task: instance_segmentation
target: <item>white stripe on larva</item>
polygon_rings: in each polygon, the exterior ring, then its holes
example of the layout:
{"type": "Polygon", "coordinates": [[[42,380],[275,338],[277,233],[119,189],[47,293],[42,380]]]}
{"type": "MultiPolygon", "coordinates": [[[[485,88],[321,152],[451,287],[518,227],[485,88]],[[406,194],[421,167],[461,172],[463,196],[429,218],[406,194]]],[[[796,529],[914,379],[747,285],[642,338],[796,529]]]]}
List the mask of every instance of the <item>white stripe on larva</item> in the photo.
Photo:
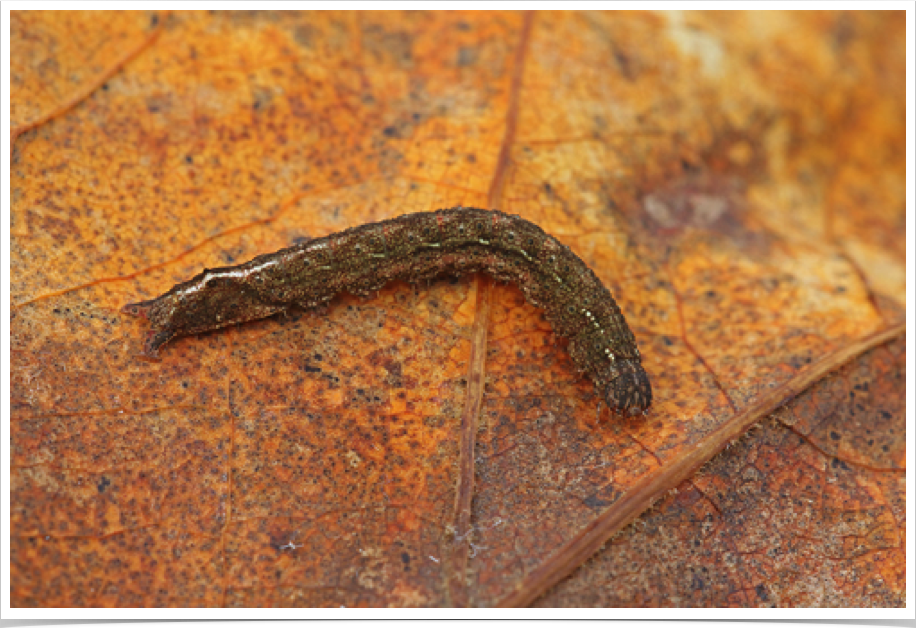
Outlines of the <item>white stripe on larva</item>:
{"type": "MultiPolygon", "coordinates": [[[[242,279],[253,275],[267,268],[279,264],[281,260],[277,259],[272,259],[249,269],[241,270],[237,268],[215,271],[207,271],[199,283],[184,289],[180,295],[187,296],[193,294],[203,289],[211,279],[222,278],[235,278],[242,279]]],[[[295,258],[314,251],[328,248],[327,243],[317,243],[306,249],[302,249],[294,251],[290,254],[289,258],[295,258]]],[[[332,267],[320,267],[324,269],[329,269],[332,267]]]]}
{"type": "Polygon", "coordinates": [[[181,293],[184,297],[195,293],[203,289],[211,279],[222,278],[244,278],[261,271],[267,268],[278,264],[280,260],[274,259],[249,269],[244,270],[234,269],[230,269],[218,271],[207,271],[202,279],[196,284],[184,289],[181,293]]]}

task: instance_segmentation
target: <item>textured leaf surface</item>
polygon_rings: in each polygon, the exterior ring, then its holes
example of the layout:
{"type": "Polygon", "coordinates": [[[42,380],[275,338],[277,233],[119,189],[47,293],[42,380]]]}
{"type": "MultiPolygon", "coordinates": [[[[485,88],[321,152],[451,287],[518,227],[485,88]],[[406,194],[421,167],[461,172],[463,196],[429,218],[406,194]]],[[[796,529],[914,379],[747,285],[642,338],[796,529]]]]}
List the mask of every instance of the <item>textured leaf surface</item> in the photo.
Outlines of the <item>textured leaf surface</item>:
{"type": "Polygon", "coordinates": [[[902,338],[867,353],[814,386],[766,420],[614,538],[603,550],[537,602],[537,606],[732,606],[901,607],[905,605],[906,520],[905,433],[905,343],[902,338]]]}
{"type": "MultiPolygon", "coordinates": [[[[903,526],[891,503],[900,474],[899,426],[890,419],[875,428],[874,445],[862,449],[851,426],[830,428],[851,406],[825,418],[800,401],[710,466],[725,473],[749,456],[772,461],[758,479],[803,494],[806,464],[842,481],[832,499],[858,499],[851,511],[825,504],[778,519],[762,514],[737,522],[723,516],[743,502],[733,474],[714,486],[714,471],[689,480],[716,453],[816,380],[874,346],[904,334],[904,19],[902,13],[555,13],[183,13],[91,21],[124,67],[83,99],[79,89],[114,68],[87,55],[74,82],[57,81],[53,98],[33,103],[43,63],[61,53],[29,41],[67,41],[80,26],[60,13],[14,13],[14,125],[49,118],[18,135],[12,148],[11,382],[12,603],[21,606],[146,605],[525,605],[571,572],[672,487],[721,494],[710,558],[752,528],[778,548],[811,515],[826,529],[862,531],[873,518],[881,534],[861,546],[894,555],[903,526]],[[392,284],[370,301],[344,295],[318,316],[299,312],[170,344],[157,364],[137,360],[144,326],[117,313],[124,303],[154,296],[205,267],[222,266],[360,223],[458,204],[499,208],[536,222],[574,249],[612,290],[636,335],[657,396],[648,417],[628,421],[610,415],[541,316],[516,289],[473,277],[416,286],[392,284]],[[831,457],[854,466],[831,472],[831,457]]],[[[767,600],[754,596],[759,578],[781,576],[781,561],[744,560],[699,596],[678,592],[678,604],[900,604],[904,562],[890,559],[872,596],[812,568],[804,573],[821,588],[810,595],[768,579],[767,600]]],[[[557,604],[656,604],[677,585],[637,560],[627,571],[639,591],[627,602],[603,578],[630,552],[629,529],[545,599],[557,604]],[[583,598],[590,581],[603,589],[583,598]]],[[[857,550],[811,535],[804,542],[876,579],[857,550]]],[[[657,517],[686,508],[683,489],[644,518],[648,527],[694,525],[657,517]]]]}

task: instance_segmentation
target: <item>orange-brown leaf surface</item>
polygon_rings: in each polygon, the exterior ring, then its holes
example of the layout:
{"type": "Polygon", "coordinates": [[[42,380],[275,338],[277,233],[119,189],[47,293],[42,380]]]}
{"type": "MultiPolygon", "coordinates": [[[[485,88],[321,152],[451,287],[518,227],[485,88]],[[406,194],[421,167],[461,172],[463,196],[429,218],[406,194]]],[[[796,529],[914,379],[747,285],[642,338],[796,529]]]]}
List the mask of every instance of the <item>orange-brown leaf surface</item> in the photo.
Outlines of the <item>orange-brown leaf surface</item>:
{"type": "Polygon", "coordinates": [[[545,605],[903,605],[903,349],[905,301],[905,22],[900,13],[111,13],[13,12],[12,16],[11,421],[11,598],[13,606],[480,606],[545,605]],[[473,276],[418,285],[390,284],[371,300],[342,295],[324,312],[296,312],[168,344],[159,363],[137,359],[146,328],[118,312],[125,303],[153,297],[205,267],[223,266],[358,224],[458,204],[502,209],[538,223],[580,255],[610,288],[634,331],[657,397],[646,418],[613,417],[571,363],[566,345],[516,287],[473,276]]]}
{"type": "Polygon", "coordinates": [[[536,602],[538,606],[814,606],[901,607],[905,605],[906,522],[905,441],[905,342],[902,338],[870,351],[812,387],[755,428],[617,536],[573,574],[536,602]]]}

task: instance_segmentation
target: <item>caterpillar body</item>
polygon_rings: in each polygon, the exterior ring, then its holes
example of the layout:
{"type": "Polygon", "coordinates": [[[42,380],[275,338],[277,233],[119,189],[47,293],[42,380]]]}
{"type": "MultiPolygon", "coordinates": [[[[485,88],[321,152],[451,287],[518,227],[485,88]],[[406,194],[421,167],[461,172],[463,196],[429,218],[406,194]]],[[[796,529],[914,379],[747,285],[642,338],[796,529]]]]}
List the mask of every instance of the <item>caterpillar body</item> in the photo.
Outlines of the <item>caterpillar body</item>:
{"type": "Polygon", "coordinates": [[[531,304],[543,308],[556,334],[570,338],[569,351],[575,365],[592,378],[597,390],[611,409],[628,415],[646,411],[652,400],[652,391],[634,337],[612,295],[580,257],[535,224],[520,217],[483,209],[457,207],[430,212],[410,214],[384,221],[367,224],[258,257],[238,266],[208,269],[154,299],[126,305],[121,312],[147,319],[152,324],[142,352],[147,356],[156,357],[160,348],[171,339],[270,316],[294,306],[312,308],[327,302],[341,291],[368,295],[393,280],[416,282],[444,275],[483,272],[498,280],[516,283],[531,304]]]}

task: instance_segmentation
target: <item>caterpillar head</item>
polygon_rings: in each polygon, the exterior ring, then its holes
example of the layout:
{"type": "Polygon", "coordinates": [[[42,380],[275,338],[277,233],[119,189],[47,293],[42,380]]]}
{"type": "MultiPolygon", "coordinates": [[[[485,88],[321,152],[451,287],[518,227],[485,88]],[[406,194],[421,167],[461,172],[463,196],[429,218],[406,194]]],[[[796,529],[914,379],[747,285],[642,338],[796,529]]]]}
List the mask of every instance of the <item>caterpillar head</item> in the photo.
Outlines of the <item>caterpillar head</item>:
{"type": "Polygon", "coordinates": [[[610,380],[606,386],[604,392],[606,402],[611,409],[626,415],[635,415],[646,411],[652,402],[652,390],[647,374],[639,362],[633,360],[625,359],[614,362],[610,380]]]}

